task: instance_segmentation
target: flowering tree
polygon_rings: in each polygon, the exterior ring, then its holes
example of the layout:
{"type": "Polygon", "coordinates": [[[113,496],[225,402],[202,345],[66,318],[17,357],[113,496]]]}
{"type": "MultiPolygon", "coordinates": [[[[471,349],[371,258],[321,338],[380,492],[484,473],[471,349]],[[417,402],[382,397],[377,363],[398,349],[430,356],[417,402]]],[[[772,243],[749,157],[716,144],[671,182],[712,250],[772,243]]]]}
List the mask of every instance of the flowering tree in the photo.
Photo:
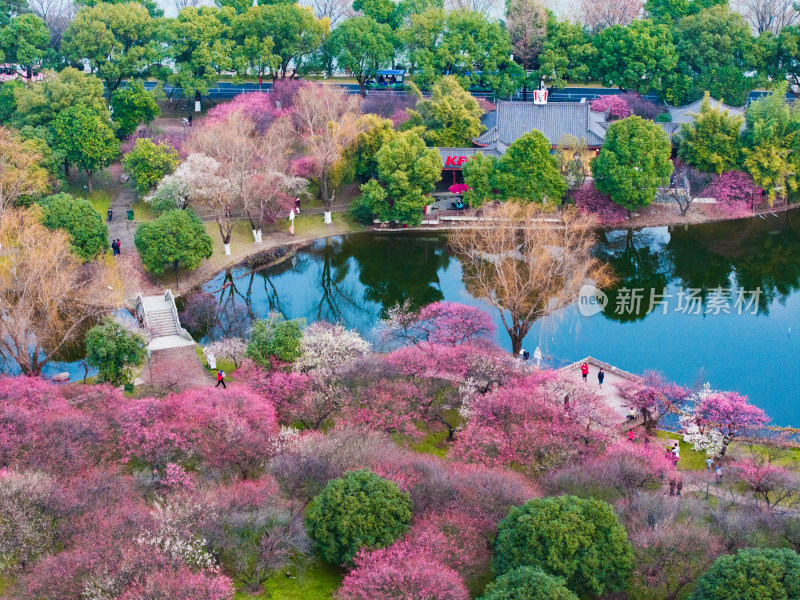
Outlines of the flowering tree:
{"type": "Polygon", "coordinates": [[[451,452],[458,459],[490,465],[513,465],[529,471],[537,471],[551,469],[576,456],[586,456],[597,452],[599,444],[607,440],[610,434],[605,404],[601,398],[584,387],[574,386],[552,371],[541,371],[532,375],[514,380],[504,387],[477,399],[471,408],[472,416],[459,435],[451,452]]]}
{"type": "Polygon", "coordinates": [[[303,331],[303,336],[300,341],[302,354],[295,362],[295,369],[302,372],[315,371],[324,377],[330,377],[337,368],[367,353],[370,347],[368,343],[354,330],[348,330],[340,325],[333,325],[323,322],[317,322],[312,324],[303,331]]]}
{"type": "Polygon", "coordinates": [[[644,378],[638,382],[624,382],[617,385],[618,393],[624,405],[635,410],[642,418],[645,429],[649,433],[657,429],[661,419],[669,413],[677,413],[689,399],[691,393],[686,388],[670,383],[665,382],[658,373],[646,373],[644,378]]]}
{"type": "Polygon", "coordinates": [[[593,182],[588,182],[574,192],[573,196],[576,206],[581,213],[595,216],[601,224],[608,226],[616,225],[625,221],[627,217],[627,211],[620,205],[614,202],[608,195],[601,192],[594,186],[593,182]]]}
{"type": "Polygon", "coordinates": [[[233,362],[237,370],[245,358],[248,345],[246,341],[241,338],[225,338],[210,343],[203,348],[203,354],[218,357],[225,358],[233,362]]]}
{"type": "Polygon", "coordinates": [[[717,200],[715,207],[716,211],[727,218],[743,217],[752,214],[755,207],[761,200],[763,191],[753,180],[751,176],[742,171],[729,171],[722,174],[714,180],[709,189],[708,194],[717,200]]]}
{"type": "Polygon", "coordinates": [[[800,477],[794,472],[782,466],[773,463],[763,457],[753,457],[730,463],[730,467],[737,479],[745,484],[750,492],[756,499],[765,504],[767,508],[771,509],[778,505],[785,507],[800,504],[800,477]]]}
{"type": "Polygon", "coordinates": [[[693,444],[696,451],[705,450],[708,455],[723,458],[731,441],[754,429],[765,426],[769,422],[769,418],[763,410],[750,404],[746,396],[742,396],[733,392],[723,392],[713,391],[708,384],[690,398],[691,408],[680,418],[686,432],[684,440],[693,444]]]}
{"type": "Polygon", "coordinates": [[[482,339],[490,339],[495,333],[496,329],[487,313],[479,309],[458,303],[445,301],[431,303],[418,310],[411,309],[410,301],[406,300],[403,304],[399,304],[388,310],[388,317],[382,323],[386,336],[394,340],[407,344],[419,345],[425,343],[449,346],[453,346],[482,339]]]}
{"type": "Polygon", "coordinates": [[[590,107],[592,111],[599,112],[605,112],[609,121],[624,119],[631,115],[631,111],[627,103],[623,97],[618,95],[603,95],[596,99],[591,101],[590,107]]]}
{"type": "Polygon", "coordinates": [[[331,181],[335,164],[341,160],[343,153],[359,133],[358,115],[359,117],[358,100],[328,86],[316,85],[309,85],[301,88],[294,99],[293,115],[296,126],[297,135],[308,156],[314,160],[314,176],[318,179],[320,194],[325,210],[325,224],[331,224],[331,210],[336,191],[331,189],[331,181]]]}
{"type": "Polygon", "coordinates": [[[241,388],[225,391],[212,397],[202,390],[190,390],[161,399],[144,398],[122,407],[115,419],[120,429],[120,445],[125,458],[133,458],[157,467],[163,467],[170,462],[197,465],[205,470],[237,472],[246,477],[254,475],[263,468],[264,459],[271,454],[272,439],[277,433],[277,424],[272,404],[251,391],[241,388]]]}
{"type": "Polygon", "coordinates": [[[428,557],[409,555],[402,549],[393,547],[388,549],[360,553],[355,561],[356,567],[345,579],[337,595],[338,600],[393,600],[399,597],[423,600],[469,600],[469,593],[455,571],[428,557]]]}

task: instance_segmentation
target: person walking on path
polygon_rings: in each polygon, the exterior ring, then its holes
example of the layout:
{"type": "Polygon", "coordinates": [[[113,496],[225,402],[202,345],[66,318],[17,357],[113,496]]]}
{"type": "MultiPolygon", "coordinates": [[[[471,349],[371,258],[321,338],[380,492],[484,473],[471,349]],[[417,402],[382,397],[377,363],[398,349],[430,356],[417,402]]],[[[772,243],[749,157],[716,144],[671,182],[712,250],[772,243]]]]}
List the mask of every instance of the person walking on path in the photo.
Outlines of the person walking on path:
{"type": "Polygon", "coordinates": [[[119,238],[118,240],[117,238],[116,243],[117,254],[121,254],[121,242],[119,238]]]}
{"type": "Polygon", "coordinates": [[[113,211],[110,207],[107,212],[107,216],[108,222],[111,222],[113,217],[113,211]]]}
{"type": "Polygon", "coordinates": [[[682,478],[677,479],[676,488],[676,492],[677,496],[681,496],[682,488],[683,487],[682,478]]]}
{"type": "Polygon", "coordinates": [[[119,251],[116,240],[112,240],[111,244],[112,252],[113,250],[113,255],[116,256],[119,254],[119,251]]]}
{"type": "Polygon", "coordinates": [[[219,387],[220,383],[222,385],[223,389],[226,389],[226,385],[224,380],[225,374],[225,372],[221,370],[218,370],[217,375],[217,383],[214,387],[219,387]]]}
{"type": "Polygon", "coordinates": [[[599,386],[602,386],[604,379],[605,374],[602,368],[601,367],[598,373],[598,378],[599,386]]]}
{"type": "Polygon", "coordinates": [[[584,362],[580,367],[582,376],[584,382],[587,381],[589,370],[589,368],[588,363],[584,362]]]}
{"type": "Polygon", "coordinates": [[[300,204],[300,200],[299,196],[295,198],[295,212],[298,214],[300,214],[300,209],[301,205],[300,204]]]}

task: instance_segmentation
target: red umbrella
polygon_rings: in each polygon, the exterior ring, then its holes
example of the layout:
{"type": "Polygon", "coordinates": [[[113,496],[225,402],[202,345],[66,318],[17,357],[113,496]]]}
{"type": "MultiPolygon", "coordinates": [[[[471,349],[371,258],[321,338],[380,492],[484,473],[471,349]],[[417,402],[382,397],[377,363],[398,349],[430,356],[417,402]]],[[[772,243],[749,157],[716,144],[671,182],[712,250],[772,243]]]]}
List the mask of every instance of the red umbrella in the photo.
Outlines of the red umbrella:
{"type": "Polygon", "coordinates": [[[471,188],[466,184],[462,183],[460,184],[455,184],[449,187],[448,189],[451,193],[460,194],[465,192],[471,188]]]}

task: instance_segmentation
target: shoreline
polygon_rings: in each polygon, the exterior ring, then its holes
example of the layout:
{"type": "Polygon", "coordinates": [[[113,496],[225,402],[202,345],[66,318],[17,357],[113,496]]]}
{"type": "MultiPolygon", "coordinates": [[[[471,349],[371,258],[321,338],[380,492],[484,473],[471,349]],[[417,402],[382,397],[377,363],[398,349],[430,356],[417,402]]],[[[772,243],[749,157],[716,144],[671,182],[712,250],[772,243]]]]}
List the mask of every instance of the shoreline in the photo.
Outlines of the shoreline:
{"type": "MultiPolygon", "coordinates": [[[[283,232],[273,234],[257,247],[254,243],[249,249],[229,258],[220,264],[202,266],[196,270],[181,273],[181,290],[175,291],[176,296],[185,296],[202,287],[223,271],[248,266],[255,266],[257,270],[278,264],[290,257],[293,253],[315,241],[348,234],[372,232],[389,234],[417,232],[446,232],[461,228],[457,225],[447,226],[425,226],[401,228],[392,228],[364,227],[356,229],[349,226],[331,225],[329,229],[320,234],[293,236],[283,232]],[[269,264],[256,264],[265,258],[269,264]],[[282,252],[281,256],[275,257],[270,253],[282,252]]],[[[654,227],[667,227],[683,225],[697,225],[761,218],[771,215],[777,216],[800,208],[800,206],[784,206],[773,210],[758,212],[751,215],[733,218],[717,217],[692,207],[687,215],[676,214],[671,211],[667,214],[662,210],[655,211],[656,214],[644,214],[617,225],[602,227],[606,231],[615,231],[631,229],[639,230],[654,227]]],[[[168,277],[154,279],[159,285],[168,283],[168,277]]]]}

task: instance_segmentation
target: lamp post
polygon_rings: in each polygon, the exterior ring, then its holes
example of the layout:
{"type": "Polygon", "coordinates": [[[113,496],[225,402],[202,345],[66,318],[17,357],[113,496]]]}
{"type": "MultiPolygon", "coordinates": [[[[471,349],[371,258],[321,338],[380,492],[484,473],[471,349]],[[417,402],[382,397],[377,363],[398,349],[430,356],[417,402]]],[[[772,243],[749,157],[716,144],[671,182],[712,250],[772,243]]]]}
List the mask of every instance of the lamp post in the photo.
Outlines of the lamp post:
{"type": "Polygon", "coordinates": [[[88,202],[88,188],[85,184],[83,187],[85,198],[88,202]]]}
{"type": "Polygon", "coordinates": [[[148,357],[148,362],[150,377],[150,384],[151,386],[153,382],[152,373],[152,369],[151,360],[152,352],[153,351],[149,350],[147,351],[148,357]]]}
{"type": "Polygon", "coordinates": [[[706,489],[705,500],[708,501],[709,497],[709,491],[711,475],[714,462],[711,458],[707,458],[705,462],[707,471],[707,484],[706,489]]]}

